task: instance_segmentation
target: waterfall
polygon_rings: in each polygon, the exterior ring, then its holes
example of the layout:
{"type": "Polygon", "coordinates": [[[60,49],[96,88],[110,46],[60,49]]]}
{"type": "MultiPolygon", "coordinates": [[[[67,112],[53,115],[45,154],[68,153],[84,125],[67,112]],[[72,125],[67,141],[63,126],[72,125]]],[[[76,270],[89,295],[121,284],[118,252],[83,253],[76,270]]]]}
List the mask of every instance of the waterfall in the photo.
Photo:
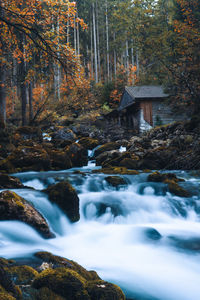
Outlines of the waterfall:
{"type": "Polygon", "coordinates": [[[16,221],[0,221],[0,255],[7,258],[12,258],[30,256],[37,251],[49,251],[53,253],[76,261],[88,269],[96,270],[103,279],[116,283],[121,287],[128,297],[144,300],[199,300],[200,290],[200,230],[199,215],[200,211],[199,190],[200,178],[186,172],[177,172],[178,175],[185,179],[184,185],[194,193],[190,198],[181,198],[173,195],[168,192],[165,184],[148,182],[146,173],[123,176],[127,184],[116,189],[110,186],[105,180],[106,175],[90,173],[96,168],[94,163],[89,163],[88,166],[68,170],[43,172],[31,172],[15,174],[25,185],[34,187],[35,190],[25,188],[14,191],[33,204],[45,217],[51,229],[56,235],[55,239],[45,240],[33,229],[27,225],[16,221]],[[50,203],[47,196],[41,190],[51,184],[64,179],[68,179],[78,192],[80,200],[80,222],[71,224],[61,210],[54,204],[50,203]],[[85,174],[74,172],[78,169],[85,174]]]}

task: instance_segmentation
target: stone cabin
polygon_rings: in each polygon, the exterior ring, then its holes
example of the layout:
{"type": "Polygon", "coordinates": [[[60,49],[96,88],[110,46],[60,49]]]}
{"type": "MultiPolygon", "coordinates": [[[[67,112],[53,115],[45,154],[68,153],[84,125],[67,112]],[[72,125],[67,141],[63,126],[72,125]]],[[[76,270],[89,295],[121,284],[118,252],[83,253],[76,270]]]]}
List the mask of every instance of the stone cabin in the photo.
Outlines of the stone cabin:
{"type": "Polygon", "coordinates": [[[180,121],[185,119],[185,116],[174,113],[171,108],[167,102],[169,95],[165,93],[162,86],[129,86],[125,87],[118,109],[114,110],[106,116],[107,119],[129,129],[133,129],[137,132],[142,132],[150,129],[155,126],[167,124],[171,123],[175,121],[180,121]]]}

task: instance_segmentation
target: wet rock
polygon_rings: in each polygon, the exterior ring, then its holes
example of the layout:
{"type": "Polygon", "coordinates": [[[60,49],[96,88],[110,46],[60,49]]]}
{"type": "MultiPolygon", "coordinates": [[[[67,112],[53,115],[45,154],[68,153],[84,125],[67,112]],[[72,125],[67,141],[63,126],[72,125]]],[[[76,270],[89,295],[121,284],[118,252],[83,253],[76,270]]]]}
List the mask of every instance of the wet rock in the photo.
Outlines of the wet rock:
{"type": "Polygon", "coordinates": [[[117,187],[121,185],[127,185],[127,182],[124,180],[125,179],[119,176],[107,176],[109,177],[105,177],[106,182],[114,187],[117,187]]]}
{"type": "Polygon", "coordinates": [[[57,131],[52,134],[52,142],[56,143],[56,142],[61,140],[63,141],[67,141],[72,142],[76,140],[77,138],[77,137],[74,132],[70,129],[65,127],[59,127],[57,131]]]}
{"type": "Polygon", "coordinates": [[[14,142],[17,147],[21,142],[21,140],[30,140],[40,142],[42,142],[43,138],[42,136],[42,132],[40,128],[39,127],[29,126],[22,126],[18,128],[14,134],[14,142]]]}
{"type": "Polygon", "coordinates": [[[169,236],[168,235],[168,240],[169,238],[171,244],[176,247],[187,250],[194,251],[200,251],[200,238],[196,237],[191,238],[190,236],[189,238],[185,237],[169,236]]]}
{"type": "Polygon", "coordinates": [[[137,156],[135,156],[134,159],[130,158],[125,158],[122,160],[121,161],[119,164],[120,167],[124,167],[128,169],[134,169],[132,170],[137,169],[135,170],[139,169],[138,160],[139,162],[139,157],[137,156]]]}
{"type": "Polygon", "coordinates": [[[33,282],[33,287],[37,289],[39,289],[45,287],[49,288],[51,290],[55,293],[65,298],[66,300],[66,297],[71,300],[90,300],[89,296],[85,289],[86,281],[83,277],[73,270],[71,270],[67,268],[60,268],[56,269],[48,269],[41,272],[36,278],[33,282]]]}
{"type": "Polygon", "coordinates": [[[79,220],[80,219],[79,208],[79,199],[77,194],[75,190],[71,185],[69,182],[65,181],[58,183],[54,185],[49,186],[44,192],[48,194],[50,201],[57,204],[67,216],[71,222],[75,222],[79,220]]]}
{"type": "Polygon", "coordinates": [[[159,240],[163,237],[162,236],[156,229],[152,228],[145,228],[144,233],[147,238],[151,240],[156,240],[154,241],[159,240]]]}
{"type": "Polygon", "coordinates": [[[70,159],[72,163],[73,167],[79,167],[87,165],[88,159],[88,153],[86,149],[81,145],[77,143],[73,143],[65,148],[64,150],[66,154],[70,159]]]}
{"type": "Polygon", "coordinates": [[[126,168],[122,167],[117,167],[109,166],[111,167],[107,167],[100,169],[91,171],[93,172],[91,173],[96,173],[113,174],[130,175],[138,175],[139,173],[138,171],[134,170],[127,170],[126,168]]]}
{"type": "Polygon", "coordinates": [[[12,176],[8,176],[10,175],[0,173],[0,189],[10,189],[23,188],[24,186],[20,181],[18,178],[12,176]]]}
{"type": "Polygon", "coordinates": [[[183,179],[179,179],[175,174],[171,173],[166,173],[154,172],[148,176],[147,180],[150,182],[164,182],[166,180],[172,180],[176,182],[180,181],[184,181],[183,179]]]}
{"type": "Polygon", "coordinates": [[[50,160],[49,156],[46,151],[41,146],[36,144],[34,147],[26,146],[20,146],[7,158],[8,160],[15,168],[19,168],[23,171],[30,170],[38,171],[43,170],[49,170],[50,168],[50,160]]]}
{"type": "Polygon", "coordinates": [[[95,139],[88,137],[84,137],[79,140],[79,144],[81,144],[84,148],[88,150],[92,150],[93,149],[99,145],[99,141],[96,139],[95,139]]]}
{"type": "Polygon", "coordinates": [[[99,147],[95,152],[95,156],[97,156],[106,151],[116,150],[120,148],[120,145],[118,143],[114,142],[111,142],[107,143],[99,147]]]}
{"type": "Polygon", "coordinates": [[[165,183],[169,184],[168,185],[168,186],[170,193],[171,193],[177,196],[182,197],[190,197],[191,195],[188,191],[183,188],[178,184],[172,180],[165,180],[165,183]]]}
{"type": "Polygon", "coordinates": [[[77,263],[71,260],[67,259],[66,258],[54,255],[49,252],[45,252],[41,251],[43,252],[37,252],[33,255],[38,258],[44,263],[46,263],[51,264],[51,265],[53,269],[63,267],[71,269],[75,271],[81,275],[81,276],[87,280],[96,280],[100,279],[100,278],[95,271],[88,271],[80,265],[77,263]]]}
{"type": "Polygon", "coordinates": [[[110,165],[115,162],[115,167],[117,164],[116,162],[121,160],[121,153],[117,150],[113,150],[111,151],[106,151],[100,154],[96,157],[96,165],[98,166],[103,165],[101,166],[105,165],[103,166],[110,164],[110,165]]]}
{"type": "Polygon", "coordinates": [[[55,236],[50,232],[48,225],[42,215],[31,205],[24,199],[15,193],[10,191],[4,191],[0,193],[0,219],[1,221],[10,220],[15,220],[23,222],[31,226],[40,233],[43,237],[47,238],[51,238],[55,236]]]}
{"type": "Polygon", "coordinates": [[[106,282],[102,280],[97,280],[99,281],[92,281],[87,284],[86,288],[90,297],[91,300],[103,299],[106,300],[125,300],[125,297],[121,289],[117,286],[111,283],[106,282]]]}
{"type": "Polygon", "coordinates": [[[72,164],[71,160],[64,150],[60,150],[56,149],[46,148],[46,150],[50,158],[51,164],[51,169],[55,169],[58,170],[63,169],[67,169],[72,168],[72,164]]]}

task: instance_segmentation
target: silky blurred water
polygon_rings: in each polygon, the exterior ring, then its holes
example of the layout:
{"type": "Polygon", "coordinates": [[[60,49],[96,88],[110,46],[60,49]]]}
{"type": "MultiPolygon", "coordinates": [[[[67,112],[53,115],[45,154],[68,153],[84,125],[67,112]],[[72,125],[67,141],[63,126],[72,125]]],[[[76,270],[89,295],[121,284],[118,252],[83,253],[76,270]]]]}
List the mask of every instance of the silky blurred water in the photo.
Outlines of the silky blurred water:
{"type": "Polygon", "coordinates": [[[169,193],[165,184],[159,183],[151,183],[147,181],[147,174],[143,173],[136,175],[123,176],[128,184],[117,189],[109,186],[104,178],[108,175],[100,174],[92,174],[91,170],[96,169],[95,163],[91,161],[88,166],[78,169],[85,174],[75,172],[78,168],[63,171],[51,172],[31,172],[15,174],[26,185],[35,189],[20,189],[14,191],[29,201],[44,215],[52,231],[56,234],[56,238],[48,240],[44,239],[28,225],[15,221],[6,221],[0,222],[0,255],[7,258],[12,258],[29,256],[36,251],[49,251],[76,261],[88,269],[96,270],[103,279],[118,283],[129,298],[144,300],[199,300],[200,296],[200,204],[199,189],[200,177],[186,172],[176,172],[179,177],[185,178],[185,182],[180,183],[192,193],[191,198],[180,198],[169,193]],[[47,196],[41,190],[49,185],[65,179],[69,180],[79,193],[81,220],[73,225],[57,206],[50,203],[47,196]]]}

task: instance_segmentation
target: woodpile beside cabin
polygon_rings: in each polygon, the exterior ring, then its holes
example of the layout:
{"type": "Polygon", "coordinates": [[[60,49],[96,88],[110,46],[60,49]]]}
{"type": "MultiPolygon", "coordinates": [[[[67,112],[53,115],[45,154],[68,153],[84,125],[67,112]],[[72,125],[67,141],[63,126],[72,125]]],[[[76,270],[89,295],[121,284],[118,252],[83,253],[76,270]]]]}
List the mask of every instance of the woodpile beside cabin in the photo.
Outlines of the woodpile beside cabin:
{"type": "Polygon", "coordinates": [[[127,86],[124,90],[118,109],[114,110],[105,116],[107,119],[129,129],[133,129],[137,132],[142,132],[150,129],[155,126],[167,124],[171,123],[175,121],[180,121],[185,119],[184,115],[179,115],[173,112],[167,101],[169,95],[165,93],[162,86],[127,86]]]}

